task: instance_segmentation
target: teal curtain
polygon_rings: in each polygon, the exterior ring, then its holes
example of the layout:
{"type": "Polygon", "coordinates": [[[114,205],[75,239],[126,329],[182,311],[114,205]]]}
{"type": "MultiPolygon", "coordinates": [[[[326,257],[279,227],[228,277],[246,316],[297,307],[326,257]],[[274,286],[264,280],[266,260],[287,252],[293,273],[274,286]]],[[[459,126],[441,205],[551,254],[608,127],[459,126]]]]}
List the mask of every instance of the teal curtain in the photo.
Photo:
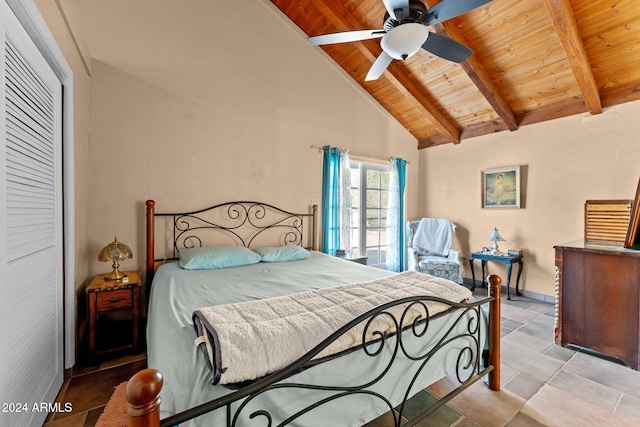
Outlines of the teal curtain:
{"type": "Polygon", "coordinates": [[[392,158],[391,163],[388,221],[387,233],[389,244],[389,251],[386,262],[387,268],[392,271],[400,272],[406,270],[405,261],[405,255],[406,251],[405,244],[404,221],[405,215],[404,196],[404,192],[406,181],[406,161],[400,158],[392,158]]]}
{"type": "Polygon", "coordinates": [[[398,225],[399,241],[399,259],[400,271],[406,270],[405,257],[406,250],[405,245],[405,236],[403,224],[404,224],[405,212],[405,199],[404,194],[406,182],[406,161],[400,158],[396,158],[395,160],[397,164],[399,179],[399,220],[398,225]]]}
{"type": "Polygon", "coordinates": [[[336,250],[340,248],[340,160],[341,154],[339,148],[327,146],[323,147],[324,154],[323,157],[322,200],[322,251],[326,253],[334,255],[336,250]]]}

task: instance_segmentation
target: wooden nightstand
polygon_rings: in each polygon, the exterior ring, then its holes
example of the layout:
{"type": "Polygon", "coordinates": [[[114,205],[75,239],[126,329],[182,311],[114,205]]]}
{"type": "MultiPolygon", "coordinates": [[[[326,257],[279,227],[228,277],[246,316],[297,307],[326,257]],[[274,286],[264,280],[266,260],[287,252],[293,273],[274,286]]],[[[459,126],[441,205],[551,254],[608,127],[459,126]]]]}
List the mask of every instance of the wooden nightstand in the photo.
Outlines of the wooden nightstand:
{"type": "Polygon", "coordinates": [[[88,303],[89,325],[89,354],[92,362],[98,354],[99,355],[120,350],[131,348],[135,351],[138,347],[139,335],[140,305],[141,271],[125,271],[128,281],[108,281],[104,279],[104,275],[97,275],[86,288],[88,303]],[[108,313],[115,312],[122,310],[130,310],[132,317],[132,324],[131,341],[122,343],[120,339],[110,346],[98,347],[96,343],[96,333],[99,326],[98,321],[100,317],[104,317],[108,313]]]}

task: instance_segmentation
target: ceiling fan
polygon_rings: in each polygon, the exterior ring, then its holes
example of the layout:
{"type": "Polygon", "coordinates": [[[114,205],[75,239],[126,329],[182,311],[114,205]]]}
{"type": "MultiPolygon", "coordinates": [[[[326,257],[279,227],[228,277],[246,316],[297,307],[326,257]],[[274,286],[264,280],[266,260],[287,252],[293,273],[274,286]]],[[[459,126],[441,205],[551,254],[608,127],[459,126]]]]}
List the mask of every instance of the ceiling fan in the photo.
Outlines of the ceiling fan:
{"type": "Polygon", "coordinates": [[[387,11],[383,21],[383,28],[374,30],[357,30],[309,37],[308,42],[312,45],[319,45],[358,41],[382,37],[381,44],[383,51],[377,58],[366,76],[365,81],[376,80],[387,68],[393,59],[404,60],[418,52],[420,48],[440,57],[458,63],[463,62],[473,53],[471,49],[449,38],[429,31],[427,27],[453,18],[485,4],[492,0],[444,0],[428,9],[421,0],[382,0],[387,11]]]}

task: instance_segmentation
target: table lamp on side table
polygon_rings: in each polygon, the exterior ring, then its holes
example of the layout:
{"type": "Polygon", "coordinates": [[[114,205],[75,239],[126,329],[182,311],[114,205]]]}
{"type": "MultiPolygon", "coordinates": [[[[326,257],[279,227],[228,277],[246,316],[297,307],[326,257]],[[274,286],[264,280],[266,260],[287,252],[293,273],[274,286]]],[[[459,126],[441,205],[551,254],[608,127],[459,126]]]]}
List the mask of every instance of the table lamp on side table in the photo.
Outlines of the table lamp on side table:
{"type": "Polygon", "coordinates": [[[505,240],[499,233],[496,226],[490,235],[487,239],[489,241],[493,241],[493,245],[490,254],[493,255],[500,255],[501,253],[498,248],[497,240],[498,241],[505,241],[505,240]]]}
{"type": "Polygon", "coordinates": [[[113,261],[112,268],[113,266],[113,271],[105,275],[105,280],[122,280],[126,275],[119,270],[119,262],[125,259],[132,259],[132,250],[126,245],[117,241],[117,237],[115,237],[113,242],[104,247],[100,252],[98,256],[98,260],[104,262],[113,261]]]}

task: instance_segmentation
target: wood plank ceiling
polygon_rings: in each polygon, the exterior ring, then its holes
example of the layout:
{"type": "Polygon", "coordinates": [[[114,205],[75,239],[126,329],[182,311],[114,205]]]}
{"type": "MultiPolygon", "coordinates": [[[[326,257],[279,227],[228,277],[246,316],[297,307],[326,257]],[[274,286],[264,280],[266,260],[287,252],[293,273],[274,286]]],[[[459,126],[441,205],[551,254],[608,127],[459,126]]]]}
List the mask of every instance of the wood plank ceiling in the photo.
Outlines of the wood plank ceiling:
{"type": "MultiPolygon", "coordinates": [[[[380,39],[321,46],[343,69],[399,121],[418,141],[419,149],[449,143],[458,144],[464,139],[495,132],[516,130],[521,126],[580,113],[600,114],[605,107],[640,99],[640,0],[493,0],[483,6],[431,28],[434,33],[447,36],[473,49],[475,53],[461,64],[452,63],[422,50],[404,61],[394,61],[378,80],[365,82],[364,78],[375,59],[381,52],[380,39]]],[[[270,0],[309,36],[353,30],[381,28],[386,10],[381,0],[270,0]]],[[[427,8],[436,5],[438,0],[425,0],[427,8]]]]}

